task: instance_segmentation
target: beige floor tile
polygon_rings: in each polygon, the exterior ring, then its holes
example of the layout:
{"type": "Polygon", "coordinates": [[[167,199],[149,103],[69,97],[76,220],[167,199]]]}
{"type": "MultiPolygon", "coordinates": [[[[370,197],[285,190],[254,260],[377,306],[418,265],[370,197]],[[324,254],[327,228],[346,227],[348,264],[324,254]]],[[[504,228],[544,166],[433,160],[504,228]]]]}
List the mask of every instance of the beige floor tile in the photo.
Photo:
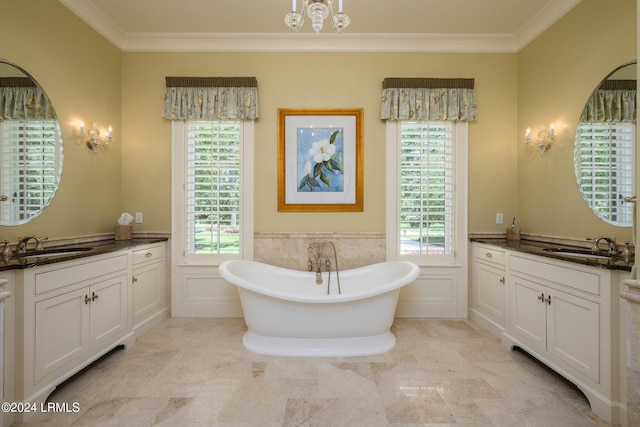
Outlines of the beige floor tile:
{"type": "Polygon", "coordinates": [[[469,320],[397,319],[392,329],[397,339],[396,348],[383,355],[348,358],[290,358],[255,355],[242,348],[241,340],[246,328],[242,319],[175,318],[165,321],[138,339],[134,348],[112,352],[59,387],[50,397],[51,402],[80,404],[80,413],[49,413],[36,415],[27,426],[183,426],[187,427],[288,426],[534,426],[608,426],[591,412],[586,398],[570,383],[524,353],[507,349],[494,336],[469,320]]]}

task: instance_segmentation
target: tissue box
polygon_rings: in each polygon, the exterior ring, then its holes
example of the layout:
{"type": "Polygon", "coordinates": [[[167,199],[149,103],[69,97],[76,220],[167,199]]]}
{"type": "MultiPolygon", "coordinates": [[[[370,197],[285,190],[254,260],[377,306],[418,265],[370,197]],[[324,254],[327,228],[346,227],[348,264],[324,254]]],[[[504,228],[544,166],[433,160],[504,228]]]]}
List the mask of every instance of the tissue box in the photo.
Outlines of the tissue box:
{"type": "Polygon", "coordinates": [[[507,228],[507,230],[506,234],[507,240],[520,240],[521,233],[520,228],[507,228]]]}
{"type": "Polygon", "coordinates": [[[132,225],[116,225],[115,228],[115,240],[131,240],[132,238],[132,225]]]}

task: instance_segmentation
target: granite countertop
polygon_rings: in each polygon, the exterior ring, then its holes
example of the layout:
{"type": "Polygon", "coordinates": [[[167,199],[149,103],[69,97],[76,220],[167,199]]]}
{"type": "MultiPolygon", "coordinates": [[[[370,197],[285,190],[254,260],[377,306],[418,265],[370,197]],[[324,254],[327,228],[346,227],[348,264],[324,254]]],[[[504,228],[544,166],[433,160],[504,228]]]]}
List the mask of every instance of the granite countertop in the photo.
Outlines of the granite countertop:
{"type": "Polygon", "coordinates": [[[561,254],[545,250],[547,248],[574,250],[583,250],[586,248],[532,240],[508,240],[505,238],[471,238],[470,241],[496,246],[504,249],[536,255],[559,260],[572,262],[578,264],[614,270],[621,270],[630,271],[634,263],[634,257],[633,253],[628,259],[621,255],[615,256],[608,259],[601,258],[577,257],[561,254]]]}
{"type": "Polygon", "coordinates": [[[72,251],[77,248],[79,252],[65,253],[54,256],[46,256],[38,257],[37,252],[27,251],[28,257],[18,257],[14,256],[8,259],[0,258],[0,271],[15,269],[22,269],[66,261],[134,248],[138,246],[160,242],[167,241],[167,238],[135,238],[130,240],[103,240],[72,244],[68,245],[53,245],[44,247],[45,252],[59,251],[72,251]],[[81,250],[85,248],[89,248],[86,250],[81,250]]]}

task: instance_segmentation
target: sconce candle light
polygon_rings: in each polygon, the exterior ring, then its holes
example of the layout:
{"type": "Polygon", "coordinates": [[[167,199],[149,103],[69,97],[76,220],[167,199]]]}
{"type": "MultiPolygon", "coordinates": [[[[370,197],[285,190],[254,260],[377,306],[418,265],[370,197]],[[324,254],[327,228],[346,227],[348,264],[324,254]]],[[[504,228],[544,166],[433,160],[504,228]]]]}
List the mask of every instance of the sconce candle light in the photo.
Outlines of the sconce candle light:
{"type": "MultiPolygon", "coordinates": [[[[91,126],[88,132],[88,138],[86,141],[87,147],[93,150],[93,151],[97,151],[97,147],[101,145],[108,146],[112,142],[113,130],[111,126],[109,126],[104,136],[101,136],[101,133],[96,123],[92,122],[91,126]]],[[[85,129],[84,122],[80,122],[80,134],[82,138],[85,138],[85,129]]]]}
{"type": "Polygon", "coordinates": [[[541,152],[543,154],[551,148],[551,144],[555,138],[555,134],[554,123],[551,123],[549,129],[543,126],[538,132],[536,140],[532,141],[531,136],[531,129],[527,127],[525,134],[525,146],[530,147],[537,147],[541,152]]]}

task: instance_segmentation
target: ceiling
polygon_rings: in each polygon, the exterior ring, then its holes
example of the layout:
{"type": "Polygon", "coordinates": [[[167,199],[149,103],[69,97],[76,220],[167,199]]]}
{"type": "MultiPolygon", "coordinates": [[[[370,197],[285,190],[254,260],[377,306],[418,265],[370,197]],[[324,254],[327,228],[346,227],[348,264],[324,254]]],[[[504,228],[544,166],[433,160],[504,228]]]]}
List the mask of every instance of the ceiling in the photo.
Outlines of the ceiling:
{"type": "MultiPolygon", "coordinates": [[[[58,0],[65,6],[123,51],[380,51],[465,52],[517,52],[578,4],[582,0],[343,0],[344,11],[351,19],[351,25],[341,34],[335,34],[328,20],[320,34],[314,34],[308,17],[299,32],[293,33],[284,23],[284,17],[291,9],[292,0],[58,0]]],[[[303,0],[297,0],[299,10],[303,0]]]]}

